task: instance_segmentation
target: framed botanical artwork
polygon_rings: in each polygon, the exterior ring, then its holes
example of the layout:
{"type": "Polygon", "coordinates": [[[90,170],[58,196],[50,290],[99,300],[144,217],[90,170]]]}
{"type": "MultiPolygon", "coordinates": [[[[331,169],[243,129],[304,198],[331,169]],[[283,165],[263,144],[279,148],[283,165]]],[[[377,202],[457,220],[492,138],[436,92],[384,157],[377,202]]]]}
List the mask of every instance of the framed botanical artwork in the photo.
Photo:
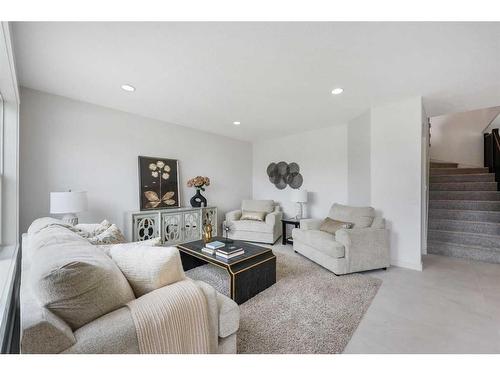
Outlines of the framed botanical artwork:
{"type": "Polygon", "coordinates": [[[139,180],[140,184],[139,188],[140,196],[140,211],[169,208],[176,208],[180,207],[179,184],[179,174],[178,161],[174,159],[157,158],[151,157],[139,156],[139,180]]]}

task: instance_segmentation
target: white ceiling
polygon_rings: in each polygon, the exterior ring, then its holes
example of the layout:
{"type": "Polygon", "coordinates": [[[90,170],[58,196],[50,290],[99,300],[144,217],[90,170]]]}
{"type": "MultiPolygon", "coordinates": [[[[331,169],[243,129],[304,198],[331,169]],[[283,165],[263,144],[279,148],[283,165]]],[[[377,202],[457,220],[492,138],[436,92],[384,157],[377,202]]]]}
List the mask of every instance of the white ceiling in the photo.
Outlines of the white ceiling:
{"type": "Polygon", "coordinates": [[[170,23],[43,23],[15,23],[13,29],[17,69],[23,86],[211,132],[250,141],[345,123],[371,106],[409,96],[422,95],[427,112],[431,116],[500,104],[500,23],[170,23]],[[119,88],[124,83],[132,84],[138,89],[132,95],[119,88]],[[335,97],[329,93],[337,86],[345,88],[344,94],[335,97]],[[241,127],[232,126],[232,121],[241,121],[241,127]]]}

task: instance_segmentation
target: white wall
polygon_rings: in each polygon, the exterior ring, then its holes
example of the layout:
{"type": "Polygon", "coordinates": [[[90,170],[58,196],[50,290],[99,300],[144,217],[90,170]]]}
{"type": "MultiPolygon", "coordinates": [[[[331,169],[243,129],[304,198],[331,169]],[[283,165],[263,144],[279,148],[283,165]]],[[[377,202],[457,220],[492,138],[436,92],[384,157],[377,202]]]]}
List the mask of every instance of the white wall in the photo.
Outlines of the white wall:
{"type": "Polygon", "coordinates": [[[326,217],[333,202],[347,203],[347,125],[329,127],[318,130],[309,131],[294,135],[253,143],[253,195],[255,199],[272,199],[281,203],[286,216],[295,216],[295,204],[290,201],[291,188],[287,186],[285,190],[279,190],[269,181],[266,171],[267,166],[272,162],[284,161],[288,163],[293,162],[298,163],[304,180],[302,188],[309,191],[305,214],[309,217],[322,218],[326,217]]]}
{"type": "Polygon", "coordinates": [[[427,242],[428,220],[429,187],[430,147],[429,148],[430,134],[429,119],[423,106],[422,105],[421,124],[422,122],[421,151],[421,227],[421,254],[427,254],[427,242]]]}
{"type": "Polygon", "coordinates": [[[347,128],[348,152],[348,204],[356,206],[369,206],[371,201],[371,185],[370,172],[371,168],[370,163],[371,153],[370,140],[371,136],[370,133],[371,129],[370,122],[370,110],[360,116],[350,121],[347,128]]]}
{"type": "Polygon", "coordinates": [[[371,205],[379,211],[386,219],[391,232],[391,264],[416,269],[421,269],[421,216],[422,148],[421,144],[422,132],[422,106],[421,97],[417,97],[381,106],[373,107],[371,111],[371,205]]]}
{"type": "Polygon", "coordinates": [[[33,219],[49,214],[49,192],[70,189],[88,191],[89,211],[80,215],[81,222],[95,222],[106,218],[123,228],[124,212],[139,209],[138,174],[138,155],[161,157],[178,159],[180,167],[181,197],[184,206],[188,206],[190,197],[194,194],[193,188],[184,187],[188,178],[198,175],[205,175],[211,178],[212,185],[207,188],[205,194],[209,204],[219,207],[220,219],[224,212],[240,206],[241,200],[252,196],[252,148],[250,143],[235,140],[129,114],[24,88],[21,93],[21,156],[21,189],[20,194],[21,230],[25,231],[33,219]]]}
{"type": "Polygon", "coordinates": [[[484,109],[445,115],[431,118],[431,140],[430,155],[431,159],[438,161],[454,162],[458,163],[462,166],[483,167],[484,163],[484,156],[483,131],[488,125],[500,112],[500,107],[493,107],[484,109]]]}

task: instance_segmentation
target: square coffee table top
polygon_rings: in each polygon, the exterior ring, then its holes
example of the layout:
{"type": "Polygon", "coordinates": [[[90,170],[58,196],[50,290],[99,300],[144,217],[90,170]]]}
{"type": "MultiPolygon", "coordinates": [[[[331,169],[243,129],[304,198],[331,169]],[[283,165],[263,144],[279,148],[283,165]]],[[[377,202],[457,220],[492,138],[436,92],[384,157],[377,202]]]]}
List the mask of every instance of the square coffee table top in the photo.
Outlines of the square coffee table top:
{"type": "MultiPolygon", "coordinates": [[[[211,255],[204,252],[201,249],[205,247],[205,243],[201,240],[180,244],[176,246],[185,252],[192,253],[209,261],[229,265],[233,265],[238,263],[266,253],[271,252],[272,249],[237,240],[233,240],[232,245],[243,248],[245,253],[241,255],[228,260],[216,256],[215,254],[211,255]]],[[[219,241],[223,242],[224,238],[222,237],[214,237],[211,241],[219,241]]]]}

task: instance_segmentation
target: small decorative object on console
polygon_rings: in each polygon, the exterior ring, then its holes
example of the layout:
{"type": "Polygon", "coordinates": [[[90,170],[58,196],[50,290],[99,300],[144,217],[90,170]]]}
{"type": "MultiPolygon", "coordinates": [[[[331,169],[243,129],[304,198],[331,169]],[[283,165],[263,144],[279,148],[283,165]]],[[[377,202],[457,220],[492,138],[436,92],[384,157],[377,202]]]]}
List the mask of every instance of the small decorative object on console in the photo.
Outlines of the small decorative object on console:
{"type": "Polygon", "coordinates": [[[210,186],[210,181],[209,177],[197,176],[187,181],[187,187],[195,187],[197,193],[191,198],[190,202],[192,207],[207,207],[207,201],[205,197],[201,195],[201,191],[205,191],[205,186],[210,186]]]}
{"type": "Polygon", "coordinates": [[[205,222],[203,226],[202,238],[205,243],[210,242],[212,239],[212,226],[210,222],[205,222]]]}

